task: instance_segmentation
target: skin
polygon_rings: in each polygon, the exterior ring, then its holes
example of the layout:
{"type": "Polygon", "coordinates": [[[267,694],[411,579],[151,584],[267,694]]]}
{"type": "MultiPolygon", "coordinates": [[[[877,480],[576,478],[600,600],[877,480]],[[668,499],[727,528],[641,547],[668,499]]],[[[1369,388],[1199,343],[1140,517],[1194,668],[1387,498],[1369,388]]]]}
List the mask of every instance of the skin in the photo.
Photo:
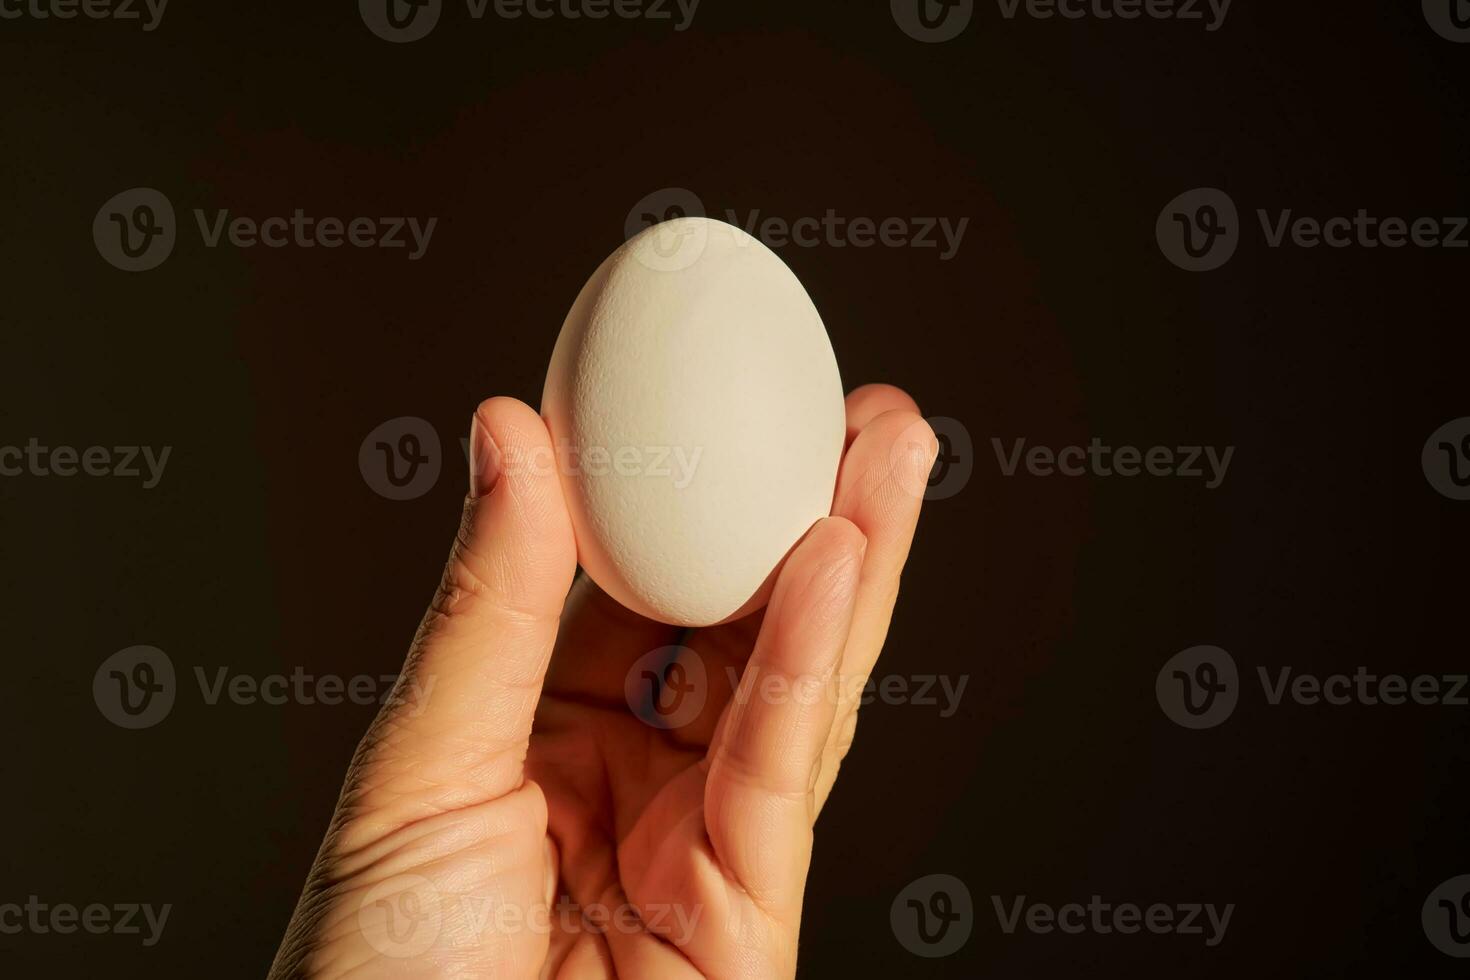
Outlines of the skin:
{"type": "Polygon", "coordinates": [[[782,562],[767,607],[736,622],[686,632],[636,616],[576,574],[576,546],[556,472],[523,463],[551,450],[548,429],[533,408],[499,397],[480,404],[472,426],[473,485],[442,581],[410,650],[395,697],[377,717],[355,754],[334,816],[272,969],[272,978],[763,978],[792,977],[815,822],[854,738],[859,697],[885,639],[937,443],[911,398],[896,388],[872,384],[847,396],[848,435],[831,516],[817,523],[782,562]],[[654,649],[682,645],[659,704],[678,708],[678,688],[704,673],[677,716],[625,696],[625,681],[654,649]]]}

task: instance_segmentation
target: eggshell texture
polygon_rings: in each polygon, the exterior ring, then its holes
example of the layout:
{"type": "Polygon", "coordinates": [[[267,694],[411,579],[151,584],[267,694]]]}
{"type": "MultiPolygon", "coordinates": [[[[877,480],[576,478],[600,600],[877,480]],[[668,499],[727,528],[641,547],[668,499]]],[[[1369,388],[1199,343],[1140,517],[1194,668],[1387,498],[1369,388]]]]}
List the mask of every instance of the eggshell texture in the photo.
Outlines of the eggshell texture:
{"type": "Polygon", "coordinates": [[[682,218],[645,229],[605,260],[581,291],[561,330],[548,373],[541,407],[557,449],[557,461],[585,572],[608,593],[633,611],[673,625],[698,626],[722,622],[763,602],[773,569],[807,530],[830,511],[846,428],[842,386],[831,344],[813,303],[791,270],[762,243],[732,225],[704,218],[682,218]]]}

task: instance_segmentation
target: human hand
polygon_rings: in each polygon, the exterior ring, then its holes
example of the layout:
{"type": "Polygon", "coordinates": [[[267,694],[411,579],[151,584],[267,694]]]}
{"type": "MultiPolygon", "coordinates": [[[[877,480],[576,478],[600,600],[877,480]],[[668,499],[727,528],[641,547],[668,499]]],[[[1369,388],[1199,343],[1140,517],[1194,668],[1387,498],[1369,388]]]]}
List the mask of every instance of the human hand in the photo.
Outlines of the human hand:
{"type": "Polygon", "coordinates": [[[831,516],[817,523],[785,559],[766,609],[732,623],[686,631],[638,617],[576,574],[576,546],[556,472],[517,461],[554,458],[546,426],[532,409],[511,399],[490,399],[477,409],[472,436],[472,488],[442,582],[411,647],[393,702],[381,712],[355,753],[336,812],[272,970],[272,977],[780,978],[794,976],[801,909],[815,823],[853,739],[858,697],[883,645],[937,443],[909,397],[891,386],[866,386],[847,397],[848,437],[831,516]],[[675,715],[659,714],[659,680],[703,677],[675,715]],[[643,702],[630,705],[628,676],[665,650],[643,702]]]}

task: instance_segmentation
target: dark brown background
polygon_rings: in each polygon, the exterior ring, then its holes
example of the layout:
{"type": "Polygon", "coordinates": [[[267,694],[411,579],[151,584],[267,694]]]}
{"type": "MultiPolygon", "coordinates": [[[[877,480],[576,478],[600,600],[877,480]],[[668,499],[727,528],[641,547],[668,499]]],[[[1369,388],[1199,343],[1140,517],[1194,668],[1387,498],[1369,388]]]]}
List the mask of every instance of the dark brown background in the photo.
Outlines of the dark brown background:
{"type": "Polygon", "coordinates": [[[0,21],[4,365],[0,444],[173,446],[160,487],[100,479],[0,479],[7,680],[0,688],[7,738],[0,901],[172,903],[162,942],[145,950],[135,937],[0,935],[0,972],[18,976],[262,976],[282,932],[371,707],[204,705],[191,672],[395,672],[452,540],[466,473],[457,443],[479,398],[503,392],[535,403],[558,324],[587,274],[620,241],[629,207],[663,186],[692,188],[712,215],[970,218],[956,258],[916,249],[780,248],[823,312],[848,386],[888,380],[973,435],[976,477],[959,495],[928,504],[881,669],[897,675],[970,675],[961,711],[875,703],[820,829],[802,937],[803,976],[1345,976],[1449,976],[1462,969],[1425,942],[1418,909],[1432,887],[1470,869],[1465,827],[1466,708],[1265,706],[1254,669],[1463,673],[1467,660],[1463,562],[1470,510],[1432,492],[1418,466],[1427,434],[1467,410],[1464,251],[1266,249],[1253,213],[1466,215],[1468,49],[1432,34],[1415,4],[1295,5],[1237,0],[1220,32],[1177,21],[1006,21],[986,2],[959,40],[922,46],[897,29],[885,3],[704,0],[689,32],[640,21],[469,21],[456,3],[425,41],[391,46],[369,34],[351,3],[173,3],[154,33],[116,22],[0,21]],[[1111,901],[1236,903],[1226,942],[1207,950],[1199,937],[1003,935],[988,896],[1084,902],[1096,892],[1111,901]],[[203,248],[189,213],[195,206],[246,215],[438,216],[427,257],[410,264],[399,251],[203,248]],[[990,438],[1063,446],[1097,436],[1114,445],[1236,445],[1227,481],[1003,478],[990,438]],[[1200,642],[1226,647],[1252,681],[1233,719],[1206,733],[1177,728],[1158,710],[1153,678],[1169,655],[1200,642]],[[1164,202],[1197,185],[1226,188],[1253,229],[1223,270],[1191,276],[1163,260],[1152,229],[1164,202]],[[167,651],[186,684],[168,720],[140,733],[110,726],[89,695],[93,670],[114,651],[145,642],[167,651]],[[102,262],[88,232],[102,201],[140,184],[164,191],[180,214],[180,245],[160,269],[130,276],[102,262]],[[977,903],[973,938],[949,959],[914,958],[892,936],[888,905],[913,878],[942,871],[965,879],[977,903]],[[449,450],[433,492],[407,503],[379,498],[357,470],[358,444],[373,427],[399,415],[429,419],[449,450]]]}

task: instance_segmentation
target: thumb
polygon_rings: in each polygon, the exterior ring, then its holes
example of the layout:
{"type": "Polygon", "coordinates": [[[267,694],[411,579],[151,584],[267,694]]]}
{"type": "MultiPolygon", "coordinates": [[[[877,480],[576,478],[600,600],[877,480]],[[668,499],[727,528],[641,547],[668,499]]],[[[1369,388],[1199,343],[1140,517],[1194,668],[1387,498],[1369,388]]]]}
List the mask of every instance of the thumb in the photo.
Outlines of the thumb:
{"type": "Polygon", "coordinates": [[[470,441],[471,483],[460,527],[436,595],[421,624],[390,704],[381,712],[360,749],[358,764],[365,768],[354,804],[386,832],[415,820],[500,797],[520,786],[532,723],[563,606],[576,569],[576,546],[561,490],[551,438],[544,422],[532,408],[512,398],[492,398],[479,405],[472,421],[470,441]]]}

